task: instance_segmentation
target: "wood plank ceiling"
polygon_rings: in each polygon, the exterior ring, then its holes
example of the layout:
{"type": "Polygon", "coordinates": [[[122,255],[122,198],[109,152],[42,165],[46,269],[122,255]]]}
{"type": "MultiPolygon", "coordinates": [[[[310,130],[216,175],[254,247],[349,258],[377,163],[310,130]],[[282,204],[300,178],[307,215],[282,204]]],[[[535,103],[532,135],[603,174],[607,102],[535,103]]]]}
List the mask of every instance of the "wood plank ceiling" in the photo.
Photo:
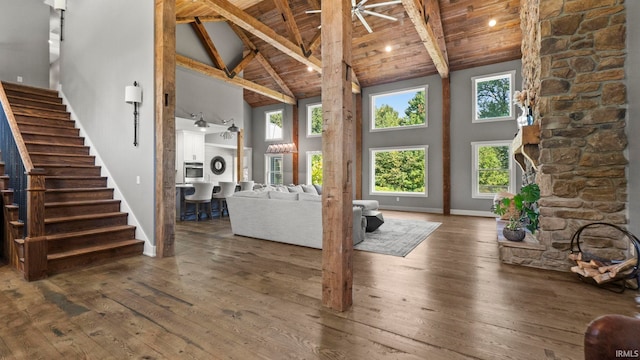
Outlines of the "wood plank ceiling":
{"type": "MultiPolygon", "coordinates": [[[[422,1],[439,6],[445,47],[444,51],[451,71],[512,60],[521,58],[520,44],[521,38],[519,10],[520,0],[415,0],[419,5],[422,1]],[[498,23],[493,27],[488,26],[489,19],[495,19],[498,23]]],[[[353,24],[353,69],[360,86],[365,87],[430,75],[438,72],[403,4],[375,7],[376,12],[395,17],[399,21],[392,21],[365,14],[365,18],[373,30],[370,34],[355,17],[353,24]],[[392,46],[390,53],[385,51],[386,46],[392,46]]],[[[319,96],[321,92],[321,73],[307,70],[308,66],[286,53],[267,43],[259,30],[249,32],[238,28],[245,36],[245,50],[260,54],[243,65],[243,79],[296,99],[319,96]]],[[[283,3],[288,4],[306,50],[313,49],[307,61],[321,60],[322,54],[320,47],[309,46],[319,32],[320,14],[305,14],[306,10],[319,9],[320,0],[220,0],[213,3],[227,3],[242,10],[265,26],[294,44],[298,44],[295,33],[288,28],[286,21],[286,11],[282,11],[283,3]]],[[[214,10],[210,0],[176,0],[176,14],[178,23],[192,22],[196,16],[202,21],[229,21],[214,10]]],[[[245,88],[244,99],[253,107],[278,103],[276,99],[245,88]]],[[[367,4],[381,3],[389,0],[369,0],[367,4]]]]}

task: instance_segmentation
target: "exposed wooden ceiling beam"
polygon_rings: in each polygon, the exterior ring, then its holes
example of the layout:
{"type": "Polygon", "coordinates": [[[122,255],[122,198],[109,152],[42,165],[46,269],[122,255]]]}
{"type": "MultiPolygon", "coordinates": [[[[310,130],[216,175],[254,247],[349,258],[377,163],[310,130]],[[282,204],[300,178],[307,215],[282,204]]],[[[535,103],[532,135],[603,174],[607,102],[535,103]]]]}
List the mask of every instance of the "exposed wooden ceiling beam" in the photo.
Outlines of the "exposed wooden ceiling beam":
{"type": "Polygon", "coordinates": [[[234,24],[230,23],[230,28],[234,31],[249,50],[256,53],[256,58],[259,62],[281,89],[286,94],[292,97],[295,97],[292,92],[288,86],[275,70],[265,57],[260,53],[258,49],[244,32],[243,30],[234,24]]]}
{"type": "Polygon", "coordinates": [[[296,43],[300,46],[303,53],[307,57],[311,55],[311,53],[306,47],[303,41],[292,11],[289,5],[288,0],[274,0],[275,5],[281,13],[281,14],[289,32],[293,37],[296,43]]]}
{"type": "Polygon", "coordinates": [[[431,24],[426,22],[427,20],[424,14],[424,9],[420,3],[420,0],[402,0],[405,10],[412,21],[418,33],[438,72],[443,79],[449,76],[449,67],[448,62],[444,55],[443,51],[438,44],[438,40],[431,24]]]}
{"type": "Polygon", "coordinates": [[[446,45],[442,23],[440,11],[439,0],[424,0],[424,13],[426,17],[426,22],[431,25],[433,30],[434,34],[438,40],[437,43],[440,49],[442,50],[443,56],[448,65],[449,61],[448,60],[448,51],[446,45]]]}
{"type": "MultiPolygon", "coordinates": [[[[276,33],[274,30],[231,3],[227,0],[202,0],[202,3],[207,6],[233,23],[256,36],[287,55],[318,72],[322,74],[322,66],[321,61],[313,56],[306,57],[301,48],[286,38],[276,33]]],[[[352,92],[357,93],[361,91],[359,84],[352,82],[352,92]]]]}
{"type": "Polygon", "coordinates": [[[249,51],[230,73],[229,75],[230,77],[234,77],[245,69],[251,61],[255,58],[258,53],[256,49],[255,51],[249,51]]]}
{"type": "MultiPolygon", "coordinates": [[[[197,17],[199,18],[201,22],[214,22],[225,21],[224,17],[217,15],[213,15],[215,16],[201,16],[197,17]]],[[[176,24],[182,24],[195,22],[195,18],[193,17],[177,17],[176,20],[176,24]]]]}
{"type": "Polygon", "coordinates": [[[239,86],[243,88],[287,104],[296,104],[296,99],[290,96],[278,92],[261,85],[239,77],[229,78],[225,72],[208,65],[182,55],[176,54],[176,65],[189,69],[233,85],[239,86]]]}
{"type": "Polygon", "coordinates": [[[230,72],[215,46],[206,29],[198,17],[195,17],[195,22],[192,22],[191,25],[204,47],[207,53],[214,64],[218,69],[223,70],[229,77],[230,72]]]}

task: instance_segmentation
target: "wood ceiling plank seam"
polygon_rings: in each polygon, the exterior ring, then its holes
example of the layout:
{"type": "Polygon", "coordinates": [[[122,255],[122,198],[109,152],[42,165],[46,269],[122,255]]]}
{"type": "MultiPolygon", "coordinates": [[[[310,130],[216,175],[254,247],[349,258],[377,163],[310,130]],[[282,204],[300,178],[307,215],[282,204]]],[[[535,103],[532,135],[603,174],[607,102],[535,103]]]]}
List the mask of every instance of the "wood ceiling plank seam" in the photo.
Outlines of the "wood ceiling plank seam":
{"type": "Polygon", "coordinates": [[[191,25],[213,63],[218,69],[223,70],[229,77],[231,73],[227,67],[225,63],[214,44],[208,33],[208,32],[198,17],[195,17],[195,22],[192,22],[191,25]]]}
{"type": "Polygon", "coordinates": [[[211,77],[233,85],[239,86],[243,88],[260,94],[287,104],[296,104],[296,99],[290,96],[283,94],[254,82],[239,77],[229,78],[224,71],[213,67],[182,55],[176,54],[176,65],[211,77]]]}

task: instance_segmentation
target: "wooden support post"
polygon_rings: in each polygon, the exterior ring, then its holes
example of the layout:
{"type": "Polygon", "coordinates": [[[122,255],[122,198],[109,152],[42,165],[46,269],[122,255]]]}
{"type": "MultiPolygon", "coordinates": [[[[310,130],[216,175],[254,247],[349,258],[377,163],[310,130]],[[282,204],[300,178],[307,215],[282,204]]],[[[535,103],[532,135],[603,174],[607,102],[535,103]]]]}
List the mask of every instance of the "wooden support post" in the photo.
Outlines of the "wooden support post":
{"type": "Polygon", "coordinates": [[[31,281],[41,279],[47,277],[47,240],[45,234],[45,178],[44,171],[40,169],[33,169],[27,176],[28,180],[27,195],[27,235],[25,239],[24,250],[25,254],[24,275],[26,280],[31,281]]]}
{"type": "Polygon", "coordinates": [[[352,304],[352,262],[353,246],[352,229],[353,217],[352,204],[353,196],[352,181],[353,151],[352,144],[354,128],[353,103],[351,88],[351,65],[352,23],[350,2],[342,0],[323,0],[322,5],[321,21],[322,25],[322,93],[323,127],[322,149],[323,153],[323,168],[322,217],[323,224],[322,277],[322,302],[324,306],[339,311],[346,311],[352,304]]]}
{"type": "Polygon", "coordinates": [[[176,63],[175,50],[176,40],[175,29],[176,25],[175,0],[155,0],[155,103],[156,157],[155,180],[156,208],[155,219],[155,234],[156,256],[161,257],[174,256],[175,226],[175,155],[176,147],[175,130],[175,73],[176,63]]]}
{"type": "Polygon", "coordinates": [[[239,183],[244,180],[243,177],[243,171],[244,167],[243,163],[244,159],[244,132],[241,128],[237,134],[237,182],[239,183]]]}
{"type": "Polygon", "coordinates": [[[442,121],[442,145],[443,167],[443,215],[450,215],[451,209],[451,156],[450,133],[450,79],[446,77],[442,79],[443,106],[442,121]]]}
{"type": "MultiPolygon", "coordinates": [[[[292,128],[292,141],[298,149],[299,141],[299,121],[298,106],[293,104],[292,128]]],[[[293,184],[299,184],[299,159],[298,152],[292,153],[292,158],[293,184]]],[[[310,171],[310,169],[307,170],[310,171]]]]}
{"type": "Polygon", "coordinates": [[[354,136],[355,136],[356,149],[355,160],[356,167],[355,174],[356,181],[355,188],[356,193],[355,198],[358,199],[362,199],[362,142],[363,138],[362,129],[363,122],[362,113],[362,94],[360,93],[356,95],[355,114],[356,112],[355,132],[354,136]]]}

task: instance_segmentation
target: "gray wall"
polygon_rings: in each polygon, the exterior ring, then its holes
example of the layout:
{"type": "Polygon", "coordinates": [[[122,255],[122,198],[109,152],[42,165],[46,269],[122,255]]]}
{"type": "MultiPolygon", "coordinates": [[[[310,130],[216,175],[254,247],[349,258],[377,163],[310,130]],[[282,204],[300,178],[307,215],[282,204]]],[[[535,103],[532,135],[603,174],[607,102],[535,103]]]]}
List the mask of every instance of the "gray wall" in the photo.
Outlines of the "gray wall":
{"type": "MultiPolygon", "coordinates": [[[[507,71],[516,70],[515,83],[515,90],[522,90],[521,60],[514,61],[451,72],[451,194],[451,205],[452,213],[464,213],[469,211],[490,212],[492,200],[486,199],[472,199],[472,179],[471,175],[472,155],[471,142],[478,141],[512,140],[518,128],[515,120],[480,123],[472,123],[472,77],[485,75],[507,71]]],[[[516,177],[519,183],[522,172],[518,171],[516,177]]],[[[438,95],[438,101],[442,98],[438,95]]]]}
{"type": "Polygon", "coordinates": [[[49,21],[50,7],[41,0],[0,0],[0,80],[17,83],[17,76],[23,76],[23,84],[45,88],[49,88],[49,21]]]}
{"type": "Polygon", "coordinates": [[[154,241],[155,190],[154,165],[155,140],[154,135],[154,0],[140,0],[136,1],[118,0],[96,2],[92,1],[68,0],[65,16],[64,35],[61,50],[61,69],[62,89],[82,126],[94,144],[94,150],[98,152],[139,222],[144,232],[154,241]],[[139,146],[133,147],[133,105],[124,102],[125,86],[132,85],[134,80],[138,81],[143,91],[143,99],[139,109],[139,146]],[[140,176],[140,184],[136,184],[136,176],[140,176]]]}
{"type": "Polygon", "coordinates": [[[640,235],[640,190],[640,147],[640,126],[639,122],[640,106],[640,74],[637,69],[640,69],[640,22],[637,21],[637,17],[640,16],[640,1],[627,1],[625,4],[627,8],[627,58],[626,62],[627,90],[628,112],[627,133],[629,141],[629,152],[628,157],[629,161],[628,180],[629,230],[636,235],[640,235]]]}

